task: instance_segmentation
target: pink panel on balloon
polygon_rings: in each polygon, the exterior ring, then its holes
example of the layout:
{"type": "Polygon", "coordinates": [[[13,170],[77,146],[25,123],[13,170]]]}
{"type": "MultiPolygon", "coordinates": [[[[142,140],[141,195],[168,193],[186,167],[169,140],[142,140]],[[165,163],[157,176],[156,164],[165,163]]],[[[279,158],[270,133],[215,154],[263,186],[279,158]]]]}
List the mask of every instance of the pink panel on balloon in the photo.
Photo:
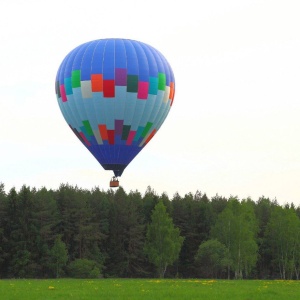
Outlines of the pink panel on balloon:
{"type": "Polygon", "coordinates": [[[147,99],[148,95],[149,83],[147,82],[138,82],[138,91],[137,98],[140,99],[147,99]]]}
{"type": "Polygon", "coordinates": [[[63,102],[66,102],[67,100],[65,89],[65,86],[64,85],[60,85],[60,89],[61,97],[63,102]]]}
{"type": "Polygon", "coordinates": [[[136,133],[136,131],[130,131],[129,134],[128,138],[126,142],[126,145],[131,145],[134,137],[136,133]]]}

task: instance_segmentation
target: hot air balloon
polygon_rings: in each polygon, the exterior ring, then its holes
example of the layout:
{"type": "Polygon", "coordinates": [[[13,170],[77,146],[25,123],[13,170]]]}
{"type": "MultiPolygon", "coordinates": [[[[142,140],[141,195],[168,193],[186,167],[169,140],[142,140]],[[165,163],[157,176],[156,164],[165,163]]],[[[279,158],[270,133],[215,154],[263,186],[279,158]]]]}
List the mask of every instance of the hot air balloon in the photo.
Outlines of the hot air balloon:
{"type": "Polygon", "coordinates": [[[139,153],[158,131],[168,114],[173,103],[175,90],[175,82],[173,72],[165,57],[157,50],[150,45],[134,40],[109,38],[91,41],[78,46],[65,57],[60,66],[57,73],[55,86],[57,99],[60,109],[66,121],[73,132],[83,144],[93,155],[105,170],[112,170],[114,175],[110,183],[111,188],[119,185],[118,177],[122,175],[123,171],[134,158],[139,153]]]}

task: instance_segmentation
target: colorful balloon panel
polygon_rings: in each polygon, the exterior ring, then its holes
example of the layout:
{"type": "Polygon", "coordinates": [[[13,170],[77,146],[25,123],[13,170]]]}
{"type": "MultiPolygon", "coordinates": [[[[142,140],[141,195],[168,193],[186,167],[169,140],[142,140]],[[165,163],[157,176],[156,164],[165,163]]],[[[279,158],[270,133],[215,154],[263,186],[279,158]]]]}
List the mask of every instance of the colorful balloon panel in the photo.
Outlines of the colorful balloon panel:
{"type": "Polygon", "coordinates": [[[174,76],[171,67],[163,55],[152,47],[144,43],[132,40],[122,39],[104,39],[88,42],[79,46],[70,52],[61,63],[56,78],[56,92],[58,104],[65,119],[74,133],[106,170],[113,170],[116,176],[120,176],[125,168],[152,138],[157,132],[167,116],[174,100],[175,86],[174,76]]]}

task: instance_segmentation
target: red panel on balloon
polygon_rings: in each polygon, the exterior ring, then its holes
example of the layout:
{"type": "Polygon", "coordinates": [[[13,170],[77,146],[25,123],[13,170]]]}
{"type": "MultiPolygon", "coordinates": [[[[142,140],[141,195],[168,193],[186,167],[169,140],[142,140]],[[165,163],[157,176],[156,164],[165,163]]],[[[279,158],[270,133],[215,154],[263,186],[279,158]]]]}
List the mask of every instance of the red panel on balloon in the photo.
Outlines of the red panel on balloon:
{"type": "Polygon", "coordinates": [[[115,134],[114,130],[109,130],[107,131],[108,137],[108,141],[110,145],[114,145],[114,132],[115,134]]]}
{"type": "Polygon", "coordinates": [[[113,80],[104,80],[103,83],[103,96],[107,98],[110,98],[115,97],[115,81],[113,80]]]}

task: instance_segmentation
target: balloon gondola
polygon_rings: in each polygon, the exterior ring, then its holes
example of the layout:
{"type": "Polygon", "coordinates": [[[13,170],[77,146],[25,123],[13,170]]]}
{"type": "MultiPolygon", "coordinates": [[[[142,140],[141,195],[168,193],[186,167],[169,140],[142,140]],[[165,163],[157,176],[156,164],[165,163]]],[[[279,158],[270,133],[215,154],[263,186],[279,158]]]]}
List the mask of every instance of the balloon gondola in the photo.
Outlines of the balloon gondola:
{"type": "Polygon", "coordinates": [[[163,55],[153,47],[141,42],[132,40],[111,38],[91,41],[78,46],[65,57],[58,70],[55,83],[57,100],[61,111],[70,128],[78,138],[97,160],[105,170],[113,170],[114,176],[109,185],[119,185],[117,178],[121,176],[125,168],[153,137],[157,132],[166,118],[173,103],[175,90],[175,82],[173,72],[169,64],[163,55]]]}
{"type": "Polygon", "coordinates": [[[119,181],[117,177],[113,176],[111,180],[110,181],[110,187],[112,188],[119,187],[119,181]]]}

